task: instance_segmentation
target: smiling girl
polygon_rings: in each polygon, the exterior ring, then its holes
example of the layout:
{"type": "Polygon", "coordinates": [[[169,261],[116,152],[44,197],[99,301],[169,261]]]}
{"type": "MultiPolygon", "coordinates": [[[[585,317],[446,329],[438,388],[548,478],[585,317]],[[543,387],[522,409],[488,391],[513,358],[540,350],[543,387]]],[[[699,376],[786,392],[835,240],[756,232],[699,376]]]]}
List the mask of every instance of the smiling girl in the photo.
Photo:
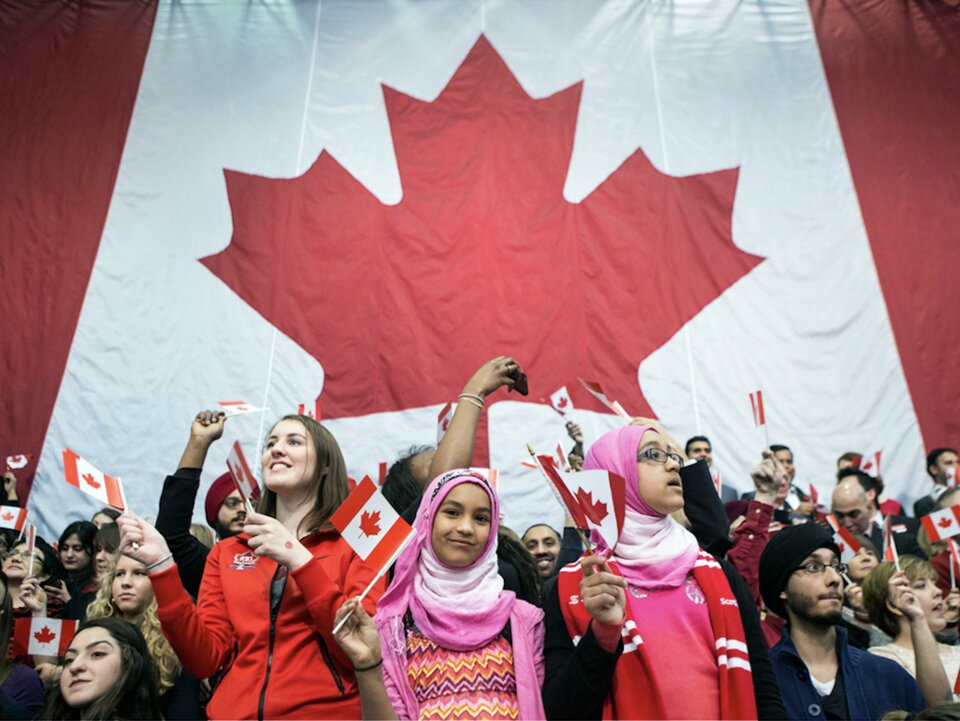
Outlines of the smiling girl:
{"type": "MultiPolygon", "coordinates": [[[[154,528],[134,515],[120,516],[121,551],[145,564],[156,596],[162,628],[186,668],[195,678],[207,678],[219,671],[222,677],[206,709],[210,718],[356,718],[361,711],[353,668],[332,637],[335,610],[349,597],[361,593],[375,573],[361,561],[329,523],[329,517],[348,495],[346,467],[339,447],[330,432],[308,416],[287,416],[270,429],[260,461],[265,488],[257,512],[248,516],[242,534],[217,542],[208,556],[196,606],[184,590],[164,538],[154,528]]],[[[384,585],[380,581],[363,602],[372,611],[384,585]]]]}
{"type": "Polygon", "coordinates": [[[453,470],[435,479],[425,491],[414,524],[416,539],[400,554],[392,583],[380,603],[375,621],[351,599],[337,613],[338,620],[351,614],[336,638],[354,665],[360,684],[364,718],[399,719],[540,719],[544,717],[540,691],[543,676],[542,647],[543,636],[542,611],[503,589],[503,578],[498,574],[496,553],[499,504],[496,493],[484,478],[468,470],[453,470]]]}

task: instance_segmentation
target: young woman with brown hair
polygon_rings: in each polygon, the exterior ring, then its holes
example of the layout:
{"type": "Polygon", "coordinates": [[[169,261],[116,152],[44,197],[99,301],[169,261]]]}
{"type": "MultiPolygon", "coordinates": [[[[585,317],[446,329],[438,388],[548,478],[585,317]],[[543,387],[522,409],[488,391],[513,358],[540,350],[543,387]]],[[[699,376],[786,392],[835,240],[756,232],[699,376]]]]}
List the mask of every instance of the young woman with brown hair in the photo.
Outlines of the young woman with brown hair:
{"type": "MultiPolygon", "coordinates": [[[[285,416],[270,431],[260,460],[265,488],[257,511],[248,517],[242,534],[218,542],[209,554],[196,606],[183,588],[164,538],[151,526],[133,515],[120,516],[121,552],[146,564],[157,600],[162,628],[187,670],[199,679],[221,672],[221,679],[206,709],[210,718],[358,718],[361,710],[353,666],[332,637],[335,610],[348,598],[359,594],[375,575],[329,524],[329,517],[348,495],[346,467],[338,443],[323,426],[306,416],[285,416]],[[304,682],[304,671],[310,672],[310,682],[304,682]]],[[[383,588],[380,581],[363,602],[372,613],[383,588]]]]}

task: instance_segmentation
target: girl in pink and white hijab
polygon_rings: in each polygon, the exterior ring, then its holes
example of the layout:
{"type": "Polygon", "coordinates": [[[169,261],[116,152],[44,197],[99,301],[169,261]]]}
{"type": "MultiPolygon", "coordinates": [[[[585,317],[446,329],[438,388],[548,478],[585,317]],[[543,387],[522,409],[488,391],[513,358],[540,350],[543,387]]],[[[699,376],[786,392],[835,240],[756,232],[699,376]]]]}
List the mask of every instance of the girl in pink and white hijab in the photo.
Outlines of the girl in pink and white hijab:
{"type": "Polygon", "coordinates": [[[752,598],[746,585],[729,564],[700,549],[695,537],[669,515],[684,508],[684,483],[706,473],[703,492],[715,493],[705,463],[686,469],[680,449],[666,433],[654,426],[631,425],[607,433],[595,442],[585,457],[584,470],[600,469],[620,475],[626,482],[626,511],[621,536],[611,550],[594,534],[595,553],[560,570],[556,585],[546,588],[546,678],[543,695],[550,718],[656,719],[748,719],[785,717],[752,598]]]}
{"type": "Polygon", "coordinates": [[[356,669],[364,718],[436,719],[441,718],[470,719],[544,719],[541,691],[543,676],[543,611],[516,598],[513,592],[504,590],[496,555],[499,502],[496,493],[485,478],[469,470],[453,470],[435,479],[425,490],[414,525],[416,536],[398,558],[392,583],[380,601],[375,619],[371,619],[353,599],[342,605],[336,620],[352,613],[336,638],[356,669]]]}

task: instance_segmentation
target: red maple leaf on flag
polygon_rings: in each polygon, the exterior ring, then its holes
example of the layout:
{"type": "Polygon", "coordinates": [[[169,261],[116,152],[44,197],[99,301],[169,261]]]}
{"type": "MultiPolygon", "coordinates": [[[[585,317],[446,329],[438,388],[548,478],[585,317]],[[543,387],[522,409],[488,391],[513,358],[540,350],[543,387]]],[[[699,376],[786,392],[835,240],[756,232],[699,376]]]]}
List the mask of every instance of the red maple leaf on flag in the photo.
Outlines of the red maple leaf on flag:
{"type": "Polygon", "coordinates": [[[839,550],[842,557],[843,554],[846,550],[846,545],[843,541],[838,541],[837,544],[839,550]]]}
{"type": "Polygon", "coordinates": [[[49,629],[45,624],[40,631],[33,633],[34,637],[39,643],[48,644],[56,638],[56,634],[49,629]]]}
{"type": "Polygon", "coordinates": [[[100,483],[94,480],[94,476],[90,473],[85,473],[82,477],[87,484],[95,489],[100,487],[100,483]]]}
{"type": "Polygon", "coordinates": [[[559,408],[565,408],[568,404],[568,400],[566,397],[562,397],[558,402],[557,404],[559,408]]]}
{"type": "Polygon", "coordinates": [[[942,528],[946,528],[952,525],[952,523],[949,518],[943,517],[938,521],[938,525],[942,528]]]}
{"type": "Polygon", "coordinates": [[[381,530],[379,526],[380,516],[380,511],[374,511],[372,512],[364,511],[361,516],[359,527],[366,537],[370,537],[378,535],[381,530]]]}
{"type": "Polygon", "coordinates": [[[0,518],[5,521],[9,521],[13,519],[15,517],[14,516],[11,512],[7,511],[9,512],[4,512],[0,518]]]}
{"type": "Polygon", "coordinates": [[[528,96],[491,44],[482,35],[436,100],[427,103],[386,86],[382,88],[404,194],[400,204],[383,205],[325,150],[303,175],[287,180],[225,170],[234,235],[227,249],[200,261],[270,322],[322,363],[325,372],[324,399],[330,417],[346,417],[443,403],[483,361],[507,349],[524,364],[534,399],[578,376],[603,378],[612,396],[636,414],[651,414],[636,381],[638,365],[711,301],[763,260],[732,245],[731,221],[738,169],[681,177],[662,174],[639,149],[584,200],[572,204],[563,197],[583,87],[581,82],[540,100],[528,96]],[[578,328],[578,353],[543,352],[543,348],[567,348],[569,327],[578,328]],[[610,338],[611,320],[635,317],[637,308],[653,309],[638,323],[617,322],[615,339],[610,338]],[[433,349],[468,317],[471,331],[458,332],[441,354],[433,349]],[[410,267],[429,274],[430,282],[410,282],[410,267]],[[689,268],[689,283],[664,268],[689,268]]]}
{"type": "Polygon", "coordinates": [[[592,497],[592,492],[586,491],[582,488],[578,487],[575,497],[586,517],[594,523],[599,525],[608,514],[607,505],[598,501],[595,502],[592,497]]]}

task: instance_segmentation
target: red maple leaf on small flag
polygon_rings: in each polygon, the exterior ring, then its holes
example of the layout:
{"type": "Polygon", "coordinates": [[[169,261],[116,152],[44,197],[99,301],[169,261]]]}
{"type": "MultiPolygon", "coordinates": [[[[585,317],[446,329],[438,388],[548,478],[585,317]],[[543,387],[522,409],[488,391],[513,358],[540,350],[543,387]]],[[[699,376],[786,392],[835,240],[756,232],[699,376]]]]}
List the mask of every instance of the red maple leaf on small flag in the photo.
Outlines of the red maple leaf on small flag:
{"type": "Polygon", "coordinates": [[[93,475],[89,473],[82,475],[83,480],[90,486],[95,489],[100,487],[100,483],[95,480],[93,475]]]}
{"type": "Polygon", "coordinates": [[[398,204],[383,204],[325,150],[301,177],[277,179],[227,170],[225,178],[234,231],[229,247],[200,261],[272,324],[323,364],[325,413],[338,418],[443,404],[476,369],[477,359],[498,356],[505,347],[522,360],[531,381],[531,398],[537,398],[579,375],[613,380],[612,393],[636,414],[652,415],[636,380],[639,364],[762,259],[739,250],[733,243],[731,225],[738,169],[675,177],[659,172],[639,149],[582,201],[573,203],[563,198],[584,84],[578,83],[543,99],[531,99],[487,39],[482,35],[436,100],[428,103],[385,86],[382,90],[404,196],[398,204]],[[648,262],[651,257],[663,258],[672,267],[698,267],[709,256],[711,269],[694,283],[664,282],[662,264],[648,262]],[[607,325],[589,319],[633,317],[638,307],[658,307],[641,322],[619,326],[613,354],[607,325]],[[541,349],[567,347],[569,327],[579,328],[577,353],[544,353],[541,349]],[[431,282],[409,282],[408,267],[420,267],[431,273],[431,282]],[[480,332],[448,335],[467,316],[480,332]],[[542,321],[564,316],[564,324],[542,321]],[[568,297],[584,299],[570,308],[568,297]],[[438,177],[451,180],[439,189],[438,177]]]}
{"type": "Polygon", "coordinates": [[[40,631],[34,633],[34,637],[39,643],[48,644],[56,638],[56,634],[51,631],[47,626],[43,626],[40,631]]]}
{"type": "Polygon", "coordinates": [[[949,518],[943,517],[938,521],[938,525],[942,528],[946,528],[949,527],[953,524],[949,518]]]}
{"type": "Polygon", "coordinates": [[[608,514],[607,504],[599,502],[594,502],[591,492],[585,492],[584,489],[578,487],[575,497],[586,517],[594,523],[601,524],[603,520],[608,514]]]}
{"type": "Polygon", "coordinates": [[[837,545],[840,552],[841,558],[845,552],[846,548],[846,547],[845,543],[841,542],[837,542],[837,545]]]}
{"type": "Polygon", "coordinates": [[[563,397],[558,400],[557,404],[558,408],[562,408],[561,409],[565,408],[568,404],[568,399],[565,397],[563,397]]]}
{"type": "Polygon", "coordinates": [[[0,518],[5,521],[9,521],[13,520],[14,516],[11,512],[6,512],[1,515],[0,514],[0,518]]]}
{"type": "Polygon", "coordinates": [[[368,537],[377,536],[381,530],[379,525],[380,517],[380,511],[366,512],[366,511],[362,514],[359,526],[360,530],[368,537]]]}

